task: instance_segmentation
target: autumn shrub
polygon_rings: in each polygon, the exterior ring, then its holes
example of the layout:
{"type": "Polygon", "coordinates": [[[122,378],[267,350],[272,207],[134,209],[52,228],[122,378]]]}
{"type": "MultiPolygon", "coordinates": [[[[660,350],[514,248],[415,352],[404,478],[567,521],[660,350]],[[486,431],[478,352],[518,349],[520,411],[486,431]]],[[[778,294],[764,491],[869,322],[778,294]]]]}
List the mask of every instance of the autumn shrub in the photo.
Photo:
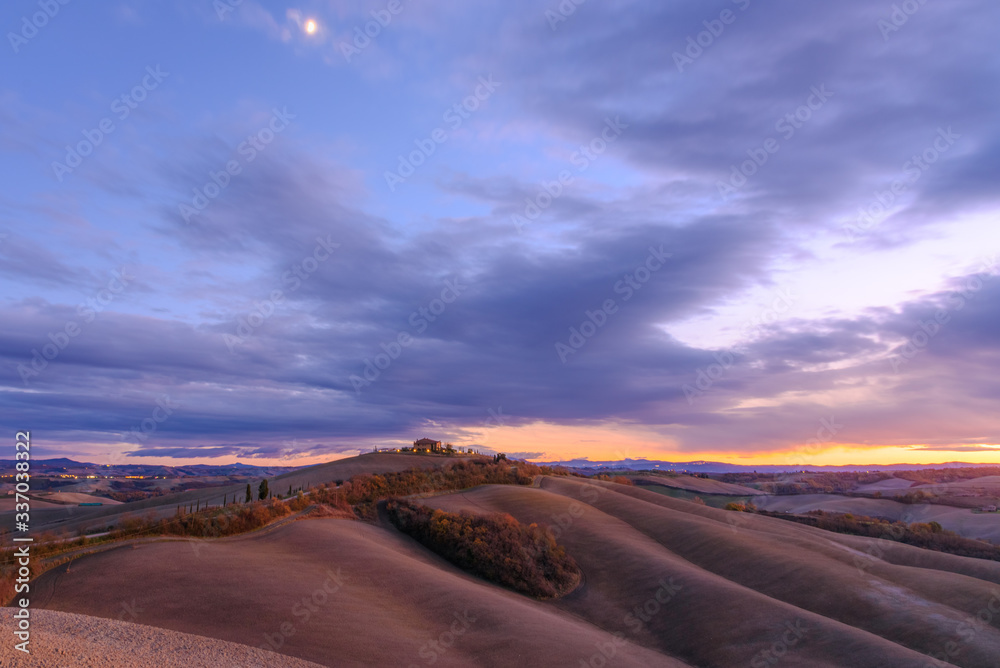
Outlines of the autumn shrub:
{"type": "Polygon", "coordinates": [[[733,502],[727,503],[724,507],[725,510],[744,512],[748,512],[752,513],[757,511],[756,505],[751,502],[733,502]]]}
{"type": "Polygon", "coordinates": [[[620,475],[612,476],[608,474],[597,474],[590,476],[591,479],[601,481],[610,482],[627,485],[634,485],[633,481],[629,476],[620,475]]]}
{"type": "Polygon", "coordinates": [[[139,501],[164,495],[164,493],[161,489],[149,491],[141,490],[119,491],[109,491],[101,493],[104,497],[125,503],[139,501]]]}
{"type": "Polygon", "coordinates": [[[906,504],[920,504],[929,503],[935,499],[935,495],[922,490],[915,490],[904,493],[906,494],[893,496],[893,500],[906,504]]]}
{"type": "Polygon", "coordinates": [[[459,490],[485,484],[501,484],[530,485],[536,475],[559,475],[561,471],[524,462],[511,463],[504,460],[497,462],[483,459],[457,462],[436,470],[416,469],[392,473],[355,475],[342,485],[338,492],[350,504],[371,503],[388,498],[424,493],[459,490]]]}
{"type": "MultiPolygon", "coordinates": [[[[492,460],[484,458],[456,462],[436,470],[414,469],[401,472],[372,475],[357,475],[340,485],[320,485],[283,502],[275,498],[237,503],[190,512],[180,506],[173,517],[156,519],[151,512],[144,516],[129,514],[108,525],[109,536],[96,539],[81,537],[69,542],[68,537],[45,534],[37,536],[31,552],[35,558],[48,558],[84,546],[90,542],[114,541],[161,535],[190,536],[204,538],[233,535],[259,529],[276,520],[315,505],[323,506],[314,516],[354,517],[373,522],[377,519],[376,502],[395,496],[458,490],[484,484],[505,484],[530,485],[536,475],[569,475],[566,470],[497,458],[492,460]]],[[[10,575],[14,548],[0,549],[0,598],[13,590],[13,579],[10,575]]],[[[262,482],[261,491],[266,491],[262,482]]]]}
{"type": "Polygon", "coordinates": [[[742,472],[735,472],[733,473],[724,473],[717,476],[718,481],[735,484],[744,484],[772,480],[776,479],[777,475],[772,473],[742,472]]]}
{"type": "Polygon", "coordinates": [[[876,539],[886,539],[936,551],[963,556],[1000,561],[1000,547],[987,542],[963,537],[953,532],[945,530],[936,522],[907,524],[903,522],[868,516],[833,513],[817,510],[804,515],[799,515],[762,511],[757,513],[812,526],[834,532],[864,536],[876,539]]]}
{"type": "Polygon", "coordinates": [[[457,514],[433,509],[403,500],[391,500],[386,503],[387,514],[395,526],[459,567],[487,580],[521,593],[538,598],[552,598],[570,590],[579,581],[580,571],[574,560],[557,544],[548,531],[536,524],[524,525],[508,514],[477,515],[465,512],[457,514]]]}
{"type": "Polygon", "coordinates": [[[310,493],[308,497],[310,503],[317,503],[325,505],[338,510],[346,511],[350,511],[351,507],[342,491],[337,488],[340,483],[333,485],[325,484],[310,489],[310,493]]]}
{"type": "Polygon", "coordinates": [[[956,482],[974,479],[979,477],[1000,475],[1000,467],[964,467],[949,469],[927,469],[907,471],[899,471],[894,473],[895,477],[911,481],[917,484],[927,484],[956,482]]]}
{"type": "Polygon", "coordinates": [[[231,505],[223,508],[214,508],[193,513],[178,514],[171,518],[147,523],[147,532],[198,537],[216,537],[243,533],[260,528],[277,519],[290,515],[293,511],[291,504],[271,499],[266,501],[259,501],[248,504],[231,505]]]}

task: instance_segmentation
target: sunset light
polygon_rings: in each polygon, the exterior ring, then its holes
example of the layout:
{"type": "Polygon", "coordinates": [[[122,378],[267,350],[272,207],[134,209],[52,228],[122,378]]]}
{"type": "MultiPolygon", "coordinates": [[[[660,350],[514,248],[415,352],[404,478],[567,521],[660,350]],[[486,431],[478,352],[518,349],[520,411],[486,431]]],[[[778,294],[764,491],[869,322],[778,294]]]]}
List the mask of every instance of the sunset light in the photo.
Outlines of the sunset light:
{"type": "Polygon", "coordinates": [[[1000,668],[1000,20],[997,0],[839,0],[835,2],[518,0],[317,2],[24,0],[0,3],[7,49],[0,84],[0,390],[6,437],[0,474],[0,666],[435,666],[837,667],[934,666],[1000,668]]]}

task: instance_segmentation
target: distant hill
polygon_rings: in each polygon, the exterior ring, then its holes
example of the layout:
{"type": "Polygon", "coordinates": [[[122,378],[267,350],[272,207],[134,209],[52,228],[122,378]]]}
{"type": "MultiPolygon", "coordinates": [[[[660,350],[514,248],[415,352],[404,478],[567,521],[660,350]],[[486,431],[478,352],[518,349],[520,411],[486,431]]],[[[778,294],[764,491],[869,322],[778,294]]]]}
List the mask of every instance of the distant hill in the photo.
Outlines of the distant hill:
{"type": "MultiPolygon", "coordinates": [[[[199,505],[219,506],[227,499],[243,498],[248,481],[255,493],[261,479],[267,478],[274,494],[286,494],[290,488],[296,489],[346,480],[355,475],[404,471],[411,468],[429,469],[480,456],[474,455],[450,456],[412,453],[367,453],[307,467],[282,467],[214,466],[201,470],[190,467],[171,468],[171,476],[183,477],[179,472],[188,471],[184,475],[223,476],[227,470],[240,477],[241,481],[206,487],[197,487],[118,505],[107,505],[85,510],[74,506],[71,512],[59,509],[47,514],[36,514],[33,525],[37,531],[64,531],[75,532],[83,528],[103,528],[113,525],[131,513],[152,514],[157,517],[167,517],[175,513],[178,506],[199,505]]],[[[101,475],[123,475],[123,470],[133,466],[107,467],[91,464],[80,464],[99,468],[101,475]]]]}
{"type": "MultiPolygon", "coordinates": [[[[66,458],[31,459],[31,467],[35,474],[51,472],[94,473],[116,476],[127,475],[160,476],[171,478],[198,476],[258,475],[264,477],[268,477],[294,471],[303,467],[285,466],[256,466],[239,463],[218,465],[214,464],[181,464],[174,466],[159,464],[144,464],[138,463],[107,465],[85,462],[81,462],[66,458]]],[[[0,460],[0,473],[15,471],[15,460],[0,460]]]]}
{"type": "MultiPolygon", "coordinates": [[[[35,468],[60,468],[86,466],[97,466],[97,465],[80,462],[66,458],[52,458],[50,459],[40,459],[32,460],[32,466],[35,468]]],[[[14,468],[15,460],[0,460],[0,466],[14,468]]]]}
{"type": "MultiPolygon", "coordinates": [[[[455,668],[475,665],[723,667],[727,666],[883,668],[889,666],[987,668],[1000,656],[1000,628],[975,619],[994,606],[1000,581],[1000,562],[934,552],[897,542],[829,532],[777,518],[723,510],[676,499],[633,486],[569,477],[543,476],[536,486],[489,485],[423,498],[421,504],[451,512],[506,512],[523,524],[545,524],[585,574],[579,589],[558,600],[537,600],[500,588],[455,567],[390,525],[330,518],[296,521],[231,539],[149,541],[132,549],[106,549],[48,571],[32,582],[32,611],[48,609],[115,619],[134,596],[141,610],[137,623],[252,646],[272,647],[279,653],[332,666],[413,665],[455,668]],[[948,661],[937,661],[947,647],[948,661]]],[[[368,455],[347,463],[362,470],[395,465],[397,459],[368,455]]],[[[309,475],[345,475],[347,471],[320,464],[309,475]]]]}
{"type": "Polygon", "coordinates": [[[865,471],[880,470],[884,471],[982,467],[997,465],[954,462],[933,464],[853,465],[832,466],[816,465],[742,465],[711,461],[673,462],[660,460],[634,459],[595,461],[584,459],[571,460],[546,462],[532,462],[541,465],[566,467],[582,473],[607,472],[618,470],[671,470],[681,472],[725,473],[748,472],[775,473],[801,471],[829,472],[840,471],[865,471]]]}

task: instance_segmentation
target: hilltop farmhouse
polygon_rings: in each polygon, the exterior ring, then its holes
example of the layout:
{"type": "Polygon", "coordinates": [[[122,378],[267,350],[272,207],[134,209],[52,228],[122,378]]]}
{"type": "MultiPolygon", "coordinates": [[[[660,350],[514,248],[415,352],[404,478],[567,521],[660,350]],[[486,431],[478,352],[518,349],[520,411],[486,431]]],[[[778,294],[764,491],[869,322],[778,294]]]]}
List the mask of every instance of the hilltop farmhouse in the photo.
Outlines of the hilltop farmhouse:
{"type": "Polygon", "coordinates": [[[413,442],[413,450],[416,451],[442,452],[443,450],[441,442],[426,438],[422,438],[413,442]]]}

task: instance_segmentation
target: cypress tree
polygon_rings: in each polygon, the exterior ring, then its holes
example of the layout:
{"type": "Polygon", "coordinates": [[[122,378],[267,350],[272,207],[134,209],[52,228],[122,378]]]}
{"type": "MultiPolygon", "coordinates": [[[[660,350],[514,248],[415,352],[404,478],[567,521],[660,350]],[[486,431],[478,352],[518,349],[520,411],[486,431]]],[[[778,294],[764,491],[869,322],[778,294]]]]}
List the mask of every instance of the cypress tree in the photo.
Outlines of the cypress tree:
{"type": "Polygon", "coordinates": [[[251,486],[248,482],[246,489],[246,503],[250,503],[252,501],[252,497],[251,486]]]}

